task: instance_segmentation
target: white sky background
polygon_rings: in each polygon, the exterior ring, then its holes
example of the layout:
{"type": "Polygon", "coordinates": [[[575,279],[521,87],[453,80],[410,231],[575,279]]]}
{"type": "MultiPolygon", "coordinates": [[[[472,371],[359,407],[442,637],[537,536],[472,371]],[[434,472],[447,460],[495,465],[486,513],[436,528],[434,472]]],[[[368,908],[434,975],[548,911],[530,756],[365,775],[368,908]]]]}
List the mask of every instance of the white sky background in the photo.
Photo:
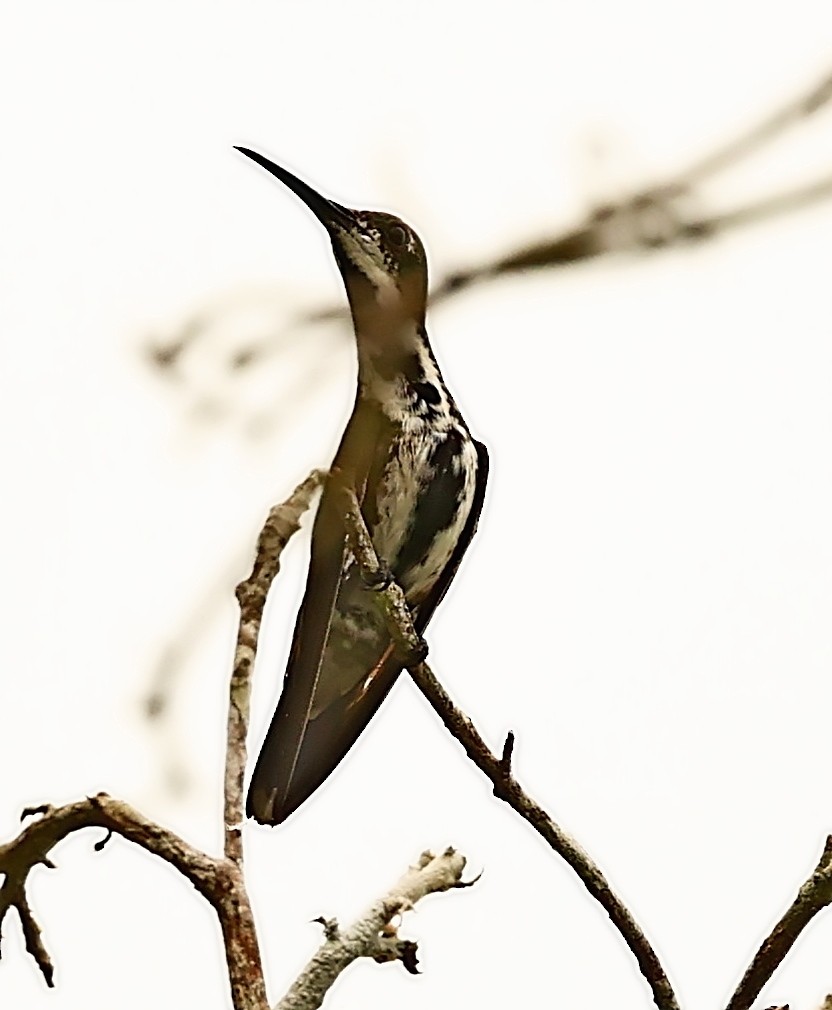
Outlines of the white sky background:
{"type": "MultiPolygon", "coordinates": [[[[8,838],[24,804],[62,802],[106,788],[214,852],[218,848],[225,681],[236,627],[232,592],[267,506],[331,456],[352,399],[352,351],[333,328],[292,329],[294,311],[343,297],[322,229],[290,193],[231,150],[234,143],[259,148],[341,202],[398,211],[425,236],[435,277],[564,228],[597,200],[664,178],[828,73],[832,59],[832,7],[827,3],[597,2],[503,6],[499,17],[452,5],[65,5],[7,6],[0,35],[0,231],[3,461],[0,832],[8,838]],[[147,343],[171,336],[190,312],[232,296],[236,305],[172,383],[146,367],[147,343]],[[167,724],[149,727],[140,708],[160,653],[190,621],[198,626],[167,724]],[[243,378],[228,376],[227,355],[266,326],[242,308],[251,294],[287,327],[288,351],[243,378]],[[314,361],[328,366],[299,403],[286,395],[314,361]]],[[[496,748],[513,727],[519,779],[599,861],[656,946],[686,1008],[724,1004],[758,943],[814,865],[832,821],[828,750],[832,543],[830,274],[832,203],[697,246],[505,281],[446,302],[429,320],[435,349],[472,429],[490,446],[493,474],[479,536],[429,635],[435,671],[496,748]]],[[[650,998],[627,950],[570,872],[485,786],[409,683],[402,682],[351,758],[284,828],[246,830],[250,882],[274,1000],[320,940],[315,915],[353,916],[427,846],[458,845],[484,877],[474,889],[430,900],[405,925],[421,946],[422,978],[394,966],[355,965],[326,1005],[374,1007],[516,1003],[643,1007],[650,998]]],[[[0,1007],[39,1009],[229,1005],[217,927],[207,906],[167,868],[117,838],[99,855],[88,832],[56,850],[57,872],[38,871],[30,894],[56,967],[57,991],[47,992],[11,916],[4,929],[0,1007]]],[[[832,113],[787,136],[779,149],[710,190],[706,210],[832,171],[832,113]]],[[[275,595],[255,691],[254,749],[272,712],[303,572],[305,546],[297,540],[275,595]]],[[[812,1008],[831,987],[832,924],[822,915],[761,999],[812,1008]]]]}

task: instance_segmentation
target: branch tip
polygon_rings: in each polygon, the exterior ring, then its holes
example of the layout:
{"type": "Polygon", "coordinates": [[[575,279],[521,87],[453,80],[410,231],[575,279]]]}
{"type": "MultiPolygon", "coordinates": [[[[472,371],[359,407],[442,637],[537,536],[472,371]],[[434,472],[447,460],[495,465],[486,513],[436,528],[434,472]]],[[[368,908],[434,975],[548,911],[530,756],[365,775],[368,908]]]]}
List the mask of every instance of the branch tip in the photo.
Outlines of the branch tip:
{"type": "Polygon", "coordinates": [[[113,836],[113,829],[108,828],[104,837],[96,842],[95,842],[93,847],[96,852],[101,852],[113,836]]]}
{"type": "Polygon", "coordinates": [[[41,804],[36,806],[28,807],[23,808],[20,815],[20,822],[23,822],[25,819],[36,816],[49,814],[53,808],[51,804],[41,804]]]}
{"type": "Polygon", "coordinates": [[[41,972],[48,987],[54,989],[54,967],[42,941],[40,928],[34,917],[25,895],[22,891],[14,902],[18,912],[27,952],[32,956],[41,972]]]}
{"type": "Polygon", "coordinates": [[[501,764],[506,775],[510,775],[515,742],[515,735],[513,731],[509,730],[506,736],[502,751],[501,764]]]}
{"type": "Polygon", "coordinates": [[[484,873],[482,869],[478,875],[469,881],[460,880],[452,884],[453,888],[460,889],[468,888],[474,886],[482,877],[484,873]]]}
{"type": "Polygon", "coordinates": [[[327,941],[334,942],[338,940],[340,935],[340,928],[337,918],[327,918],[323,916],[319,916],[310,921],[320,924],[323,928],[324,936],[327,941]]]}

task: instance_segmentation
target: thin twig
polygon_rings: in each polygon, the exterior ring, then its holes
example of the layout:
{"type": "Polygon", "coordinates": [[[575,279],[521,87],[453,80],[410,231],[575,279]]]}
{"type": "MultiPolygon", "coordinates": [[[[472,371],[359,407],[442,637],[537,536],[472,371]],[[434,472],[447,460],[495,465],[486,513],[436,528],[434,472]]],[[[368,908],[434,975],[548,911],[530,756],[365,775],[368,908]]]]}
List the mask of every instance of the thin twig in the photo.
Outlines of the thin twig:
{"type": "Polygon", "coordinates": [[[241,827],[244,815],[243,785],[247,755],[247,739],[250,711],[251,679],[265,600],[279,568],[279,561],[283,548],[299,527],[301,519],[326,476],[324,471],[314,470],[294,491],[287,501],[271,509],[259,536],[251,575],[237,586],[236,592],[240,613],[233,669],[230,682],[225,775],[224,782],[224,849],[226,857],[241,867],[243,859],[241,827]]]}
{"type": "Polygon", "coordinates": [[[802,932],[817,913],[832,903],[832,836],[828,836],[817,867],[800,888],[794,902],[784,914],[760,947],[727,1006],[727,1010],[749,1010],[765,984],[769,981],[802,932]]]}
{"type": "MultiPolygon", "coordinates": [[[[642,974],[650,986],[655,1004],[661,1010],[679,1010],[674,991],[655,951],[629,911],[593,860],[521,787],[511,772],[511,759],[514,743],[513,733],[507,740],[501,756],[492,752],[469,718],[453,702],[426,663],[422,661],[409,667],[410,675],[449,731],[462,745],[468,756],[493,784],[495,794],[532,826],[573,869],[589,892],[603,907],[635,957],[642,974]]],[[[408,643],[419,639],[406,604],[402,608],[403,593],[394,581],[378,593],[391,633],[396,640],[408,643]]],[[[354,497],[346,496],[350,504],[345,517],[352,550],[359,565],[368,559],[370,578],[381,567],[373,549],[361,512],[354,497]]]]}

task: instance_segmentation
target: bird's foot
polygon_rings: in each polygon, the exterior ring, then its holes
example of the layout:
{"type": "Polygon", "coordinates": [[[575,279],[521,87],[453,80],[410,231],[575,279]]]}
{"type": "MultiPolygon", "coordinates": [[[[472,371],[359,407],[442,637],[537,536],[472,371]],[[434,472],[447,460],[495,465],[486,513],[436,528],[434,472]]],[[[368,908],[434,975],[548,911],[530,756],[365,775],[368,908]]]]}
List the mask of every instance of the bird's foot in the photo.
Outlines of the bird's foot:
{"type": "Polygon", "coordinates": [[[378,567],[373,571],[369,571],[363,567],[361,570],[361,577],[363,582],[367,589],[376,592],[381,592],[387,589],[394,581],[394,576],[392,571],[385,561],[379,558],[378,561],[378,567]]]}
{"type": "Polygon", "coordinates": [[[428,655],[429,650],[428,645],[424,638],[419,636],[416,641],[406,644],[401,642],[397,643],[396,651],[397,655],[403,666],[409,669],[419,665],[425,661],[428,655]]]}

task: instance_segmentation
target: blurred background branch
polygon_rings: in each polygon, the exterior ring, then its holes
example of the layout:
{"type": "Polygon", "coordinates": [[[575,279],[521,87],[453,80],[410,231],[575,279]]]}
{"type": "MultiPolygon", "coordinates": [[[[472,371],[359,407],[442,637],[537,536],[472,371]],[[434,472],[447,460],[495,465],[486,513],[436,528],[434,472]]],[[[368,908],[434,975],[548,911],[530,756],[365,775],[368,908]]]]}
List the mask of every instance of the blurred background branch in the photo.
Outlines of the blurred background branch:
{"type": "MultiPolygon", "coordinates": [[[[657,185],[649,185],[629,195],[606,201],[588,210],[582,221],[565,231],[515,248],[476,266],[452,270],[432,285],[431,304],[435,305],[476,284],[488,284],[505,276],[535,270],[556,269],[591,259],[625,253],[637,254],[715,238],[727,231],[793,212],[832,197],[832,165],[814,181],[720,211],[705,211],[706,201],[700,190],[705,183],[735,167],[825,108],[832,99],[832,73],[826,73],[812,86],[746,130],[693,163],[687,170],[657,185]]],[[[349,312],[345,300],[304,310],[293,309],[290,298],[279,295],[277,290],[228,298],[227,303],[196,309],[163,341],[151,341],[145,348],[149,366],[159,374],[176,373],[184,357],[211,334],[222,314],[248,308],[274,311],[274,330],[265,340],[224,348],[224,366],[230,373],[258,367],[266,355],[279,354],[303,336],[304,327],[333,320],[344,324],[343,335],[348,335],[349,312]]],[[[297,380],[300,395],[326,366],[326,355],[320,355],[297,380]]]]}

